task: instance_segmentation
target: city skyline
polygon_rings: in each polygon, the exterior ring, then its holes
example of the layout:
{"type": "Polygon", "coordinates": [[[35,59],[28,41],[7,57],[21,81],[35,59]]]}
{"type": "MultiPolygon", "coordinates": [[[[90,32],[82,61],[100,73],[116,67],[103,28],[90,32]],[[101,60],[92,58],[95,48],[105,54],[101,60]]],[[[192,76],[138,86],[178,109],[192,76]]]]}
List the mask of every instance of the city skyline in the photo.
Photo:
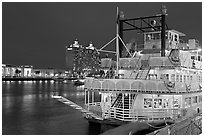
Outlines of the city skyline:
{"type": "MultiPolygon", "coordinates": [[[[158,2],[154,3],[150,2],[118,3],[113,2],[109,3],[73,3],[69,2],[65,3],[37,3],[33,2],[29,3],[20,3],[8,2],[10,3],[2,2],[2,63],[18,65],[25,64],[36,66],[38,68],[61,68],[65,69],[66,63],[65,64],[66,47],[72,44],[76,37],[81,45],[86,46],[92,41],[95,47],[99,48],[115,37],[116,27],[116,7],[118,6],[120,10],[124,12],[125,18],[129,18],[154,15],[156,14],[160,14],[161,5],[166,5],[167,9],[167,23],[170,28],[175,29],[186,34],[188,38],[197,38],[202,45],[202,2],[188,3],[174,3],[158,2]]],[[[126,43],[135,38],[131,32],[129,39],[124,42],[126,43]]],[[[110,48],[114,48],[112,44],[110,48]]]]}

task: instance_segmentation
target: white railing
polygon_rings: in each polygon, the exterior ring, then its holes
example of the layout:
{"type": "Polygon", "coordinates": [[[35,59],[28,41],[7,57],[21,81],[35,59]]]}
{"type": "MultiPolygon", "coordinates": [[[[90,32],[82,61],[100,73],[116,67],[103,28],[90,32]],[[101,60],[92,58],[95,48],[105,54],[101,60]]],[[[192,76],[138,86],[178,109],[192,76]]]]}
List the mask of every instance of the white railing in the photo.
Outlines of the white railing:
{"type": "Polygon", "coordinates": [[[182,108],[174,109],[125,109],[121,108],[111,107],[107,110],[103,111],[102,107],[100,106],[100,102],[96,102],[92,103],[86,104],[89,105],[89,111],[95,112],[104,118],[107,119],[111,118],[120,120],[125,121],[136,121],[145,120],[149,121],[158,120],[164,120],[169,119],[174,120],[185,117],[190,113],[191,109],[180,109],[182,108]]]}
{"type": "MultiPolygon", "coordinates": [[[[151,91],[164,93],[169,92],[169,90],[163,80],[148,80],[122,79],[86,79],[85,83],[85,87],[86,89],[103,90],[101,91],[106,90],[113,91],[117,90],[121,91],[122,90],[132,90],[137,91],[135,90],[147,92],[151,91]],[[122,83],[124,84],[121,84],[122,83]]],[[[171,89],[171,92],[174,93],[186,93],[186,83],[182,82],[176,82],[175,85],[175,87],[171,89]]],[[[195,82],[197,81],[191,83],[192,86],[191,89],[192,92],[196,91],[200,91],[199,86],[199,82],[195,82]]]]}

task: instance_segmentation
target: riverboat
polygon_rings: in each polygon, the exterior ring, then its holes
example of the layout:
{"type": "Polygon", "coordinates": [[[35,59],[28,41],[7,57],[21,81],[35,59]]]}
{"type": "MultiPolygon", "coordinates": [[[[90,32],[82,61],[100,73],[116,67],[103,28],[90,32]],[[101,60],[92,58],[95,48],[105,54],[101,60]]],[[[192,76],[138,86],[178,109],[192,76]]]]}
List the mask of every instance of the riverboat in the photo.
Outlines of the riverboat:
{"type": "MultiPolygon", "coordinates": [[[[116,44],[116,51],[117,57],[116,61],[110,58],[105,58],[101,59],[101,67],[103,68],[104,74],[99,78],[86,78],[85,83],[85,106],[88,113],[84,113],[84,117],[91,122],[108,123],[112,123],[137,122],[141,121],[154,122],[162,121],[164,122],[169,121],[173,122],[181,118],[189,117],[197,113],[201,113],[202,109],[202,60],[201,56],[202,52],[197,40],[193,39],[189,39],[186,43],[182,42],[181,38],[185,36],[185,34],[173,29],[165,29],[165,24],[163,28],[159,30],[150,28],[151,31],[147,31],[143,32],[143,49],[135,52],[131,54],[125,46],[130,57],[120,57],[119,52],[119,40],[124,43],[118,34],[119,30],[119,26],[117,25],[116,44]]],[[[162,13],[160,17],[166,16],[166,13],[162,13]]],[[[106,50],[100,49],[99,51],[104,51],[106,50]]],[[[140,19],[146,19],[141,17],[140,19]]],[[[123,19],[123,21],[128,21],[123,19]]]]}

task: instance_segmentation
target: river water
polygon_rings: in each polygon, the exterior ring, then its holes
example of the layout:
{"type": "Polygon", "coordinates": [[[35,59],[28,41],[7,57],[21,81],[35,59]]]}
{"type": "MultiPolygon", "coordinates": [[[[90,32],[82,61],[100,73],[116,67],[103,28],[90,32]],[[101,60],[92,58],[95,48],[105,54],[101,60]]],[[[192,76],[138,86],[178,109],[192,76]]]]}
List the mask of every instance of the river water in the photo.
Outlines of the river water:
{"type": "Polygon", "coordinates": [[[101,126],[98,124],[89,124],[88,121],[83,118],[81,112],[78,111],[55,100],[50,97],[53,91],[58,92],[59,94],[64,96],[76,103],[83,106],[84,102],[84,96],[83,87],[75,87],[71,81],[67,83],[50,81],[12,81],[14,82],[7,81],[3,81],[2,84],[2,134],[5,135],[89,135],[94,134],[96,135],[102,132],[101,126]]]}

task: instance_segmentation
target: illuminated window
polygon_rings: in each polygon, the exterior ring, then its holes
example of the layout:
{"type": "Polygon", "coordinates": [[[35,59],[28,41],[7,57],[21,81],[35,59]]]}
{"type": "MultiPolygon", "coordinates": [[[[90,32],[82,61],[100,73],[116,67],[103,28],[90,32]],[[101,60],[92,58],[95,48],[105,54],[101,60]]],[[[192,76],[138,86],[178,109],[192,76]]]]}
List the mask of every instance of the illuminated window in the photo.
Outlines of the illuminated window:
{"type": "Polygon", "coordinates": [[[152,99],[150,98],[144,98],[144,108],[152,108],[152,99]]]}
{"type": "Polygon", "coordinates": [[[191,75],[190,78],[191,82],[193,79],[193,77],[191,75]]]}
{"type": "Polygon", "coordinates": [[[186,99],[185,97],[185,107],[190,107],[191,105],[191,97],[187,97],[186,99]]]}
{"type": "Polygon", "coordinates": [[[195,57],[196,56],[191,56],[191,60],[192,58],[194,61],[195,57]]]}
{"type": "Polygon", "coordinates": [[[184,75],[184,83],[186,80],[186,75],[184,75]]]}
{"type": "Polygon", "coordinates": [[[169,39],[171,39],[171,33],[169,33],[169,39]]]}
{"type": "Polygon", "coordinates": [[[182,82],[182,75],[180,75],[180,82],[182,82]]]}
{"type": "Polygon", "coordinates": [[[178,99],[174,99],[173,104],[173,108],[179,108],[179,103],[178,99]]]}
{"type": "Polygon", "coordinates": [[[198,98],[198,102],[202,102],[202,96],[199,96],[198,98]]]}
{"type": "Polygon", "coordinates": [[[163,99],[163,108],[168,108],[169,102],[169,100],[167,99],[163,99]]]}
{"type": "Polygon", "coordinates": [[[172,74],[171,77],[171,81],[175,81],[175,74],[172,74]]]}
{"type": "Polygon", "coordinates": [[[195,97],[192,97],[192,101],[193,105],[195,103],[197,103],[197,96],[193,96],[195,97]]]}
{"type": "Polygon", "coordinates": [[[189,81],[189,76],[187,74],[187,81],[189,81]]]}
{"type": "Polygon", "coordinates": [[[154,108],[162,108],[162,99],[154,99],[154,108]]]}
{"type": "Polygon", "coordinates": [[[178,36],[176,35],[174,35],[174,41],[178,41],[178,36]]]}
{"type": "Polygon", "coordinates": [[[179,82],[179,75],[176,75],[176,81],[179,82]]]}

